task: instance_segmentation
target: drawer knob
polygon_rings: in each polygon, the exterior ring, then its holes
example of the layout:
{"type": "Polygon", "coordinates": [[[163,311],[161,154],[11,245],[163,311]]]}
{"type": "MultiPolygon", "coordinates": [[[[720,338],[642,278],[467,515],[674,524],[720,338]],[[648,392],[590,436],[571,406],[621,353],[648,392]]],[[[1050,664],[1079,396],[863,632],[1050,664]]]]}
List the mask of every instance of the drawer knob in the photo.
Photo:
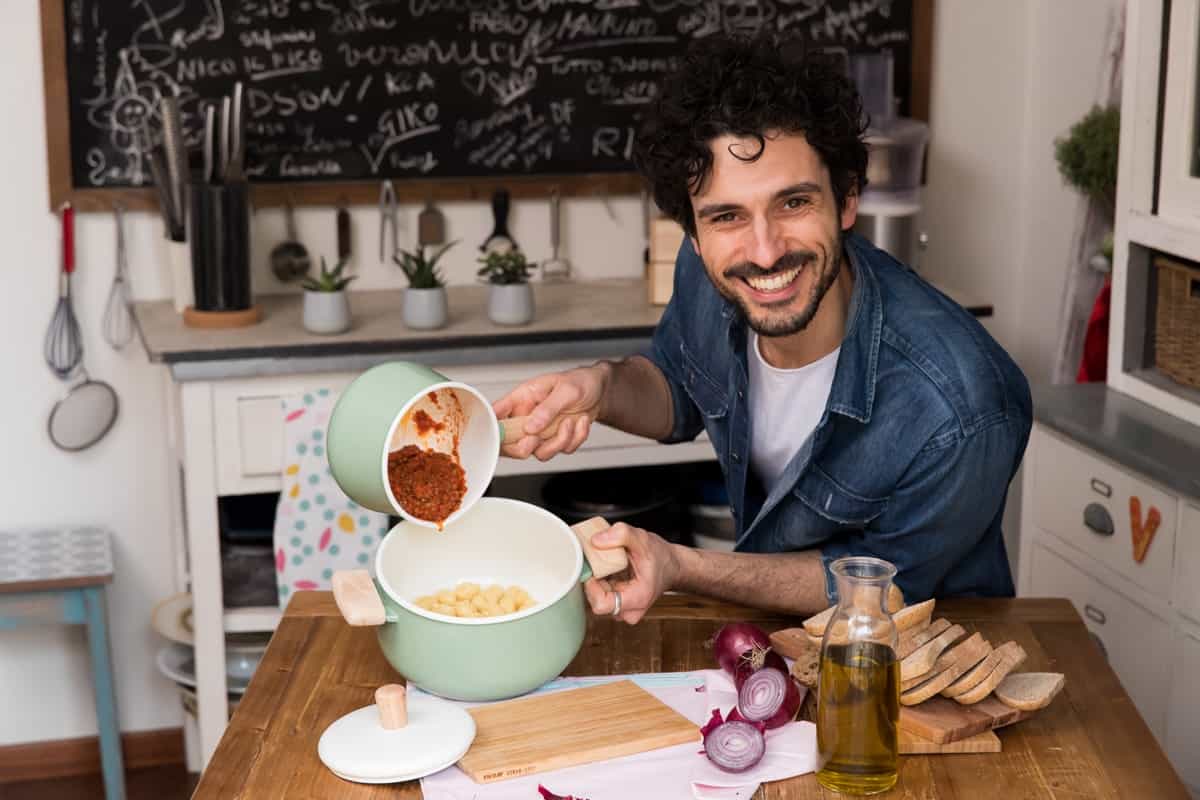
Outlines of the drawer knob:
{"type": "Polygon", "coordinates": [[[1084,612],[1087,617],[1098,624],[1103,625],[1106,623],[1106,615],[1101,610],[1090,604],[1086,604],[1084,608],[1084,612]]]}
{"type": "Polygon", "coordinates": [[[1092,478],[1090,483],[1093,490],[1104,497],[1108,498],[1112,496],[1112,490],[1110,485],[1096,478],[1092,478]]]}
{"type": "Polygon", "coordinates": [[[1108,511],[1103,505],[1096,503],[1090,503],[1084,508],[1083,519],[1084,525],[1098,535],[1107,536],[1114,535],[1114,526],[1112,518],[1108,511]]]}

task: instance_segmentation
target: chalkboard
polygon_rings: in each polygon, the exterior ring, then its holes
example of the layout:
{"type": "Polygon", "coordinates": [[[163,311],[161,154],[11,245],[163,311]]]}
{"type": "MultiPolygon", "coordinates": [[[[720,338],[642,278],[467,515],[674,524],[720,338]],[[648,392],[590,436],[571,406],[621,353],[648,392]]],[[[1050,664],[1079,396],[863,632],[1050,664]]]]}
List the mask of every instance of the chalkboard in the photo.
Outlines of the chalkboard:
{"type": "Polygon", "coordinates": [[[52,195],[143,187],[150,181],[138,134],[143,117],[157,130],[157,98],[169,93],[179,97],[187,137],[197,166],[203,106],[244,80],[248,107],[246,171],[252,183],[272,185],[299,203],[314,185],[344,193],[348,187],[393,178],[403,196],[462,187],[470,197],[499,181],[551,182],[563,191],[634,186],[628,179],[633,134],[663,75],[675,69],[688,43],[724,31],[789,30],[817,45],[850,53],[890,48],[894,56],[896,89],[902,115],[926,116],[927,86],[914,86],[914,76],[927,83],[928,37],[929,0],[569,0],[42,0],[49,105],[65,105],[65,132],[50,132],[52,169],[52,195]],[[52,82],[61,89],[61,99],[50,94],[52,82]]]}

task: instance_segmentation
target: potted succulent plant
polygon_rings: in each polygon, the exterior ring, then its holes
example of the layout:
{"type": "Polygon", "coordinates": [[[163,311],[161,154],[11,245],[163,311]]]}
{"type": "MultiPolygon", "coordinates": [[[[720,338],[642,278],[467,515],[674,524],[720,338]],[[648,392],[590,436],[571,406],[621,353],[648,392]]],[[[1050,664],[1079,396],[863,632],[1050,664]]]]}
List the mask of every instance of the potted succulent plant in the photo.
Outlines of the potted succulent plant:
{"type": "Polygon", "coordinates": [[[403,319],[408,327],[416,329],[436,329],[444,326],[448,319],[448,309],[445,285],[437,263],[444,253],[457,242],[452,241],[438,250],[431,256],[427,256],[424,244],[414,251],[401,251],[392,258],[405,274],[409,284],[404,293],[403,306],[403,319]]]}
{"type": "Polygon", "coordinates": [[[312,333],[325,334],[342,333],[350,328],[351,318],[348,300],[345,288],[356,276],[343,276],[343,271],[349,259],[340,260],[332,271],[328,270],[325,260],[322,256],[320,273],[317,277],[308,276],[301,282],[304,290],[303,321],[304,328],[312,333]]]}
{"type": "Polygon", "coordinates": [[[509,325],[520,325],[529,323],[534,317],[534,296],[528,279],[537,264],[526,261],[524,254],[518,249],[514,248],[503,252],[493,251],[478,260],[484,265],[478,270],[478,275],[490,283],[488,309],[489,318],[496,324],[509,325]]]}

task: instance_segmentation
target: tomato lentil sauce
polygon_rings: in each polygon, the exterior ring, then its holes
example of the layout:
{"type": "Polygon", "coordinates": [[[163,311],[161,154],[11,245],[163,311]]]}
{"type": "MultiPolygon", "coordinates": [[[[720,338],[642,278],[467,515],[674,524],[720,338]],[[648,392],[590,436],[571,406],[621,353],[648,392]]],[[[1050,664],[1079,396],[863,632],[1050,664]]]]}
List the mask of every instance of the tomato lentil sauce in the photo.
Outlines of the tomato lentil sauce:
{"type": "Polygon", "coordinates": [[[422,449],[414,445],[407,445],[388,454],[388,477],[391,490],[397,501],[409,515],[440,524],[459,508],[467,489],[464,471],[455,458],[445,453],[422,449]]]}
{"type": "Polygon", "coordinates": [[[422,409],[418,409],[413,416],[413,422],[415,425],[419,436],[423,437],[431,431],[440,433],[445,430],[445,423],[437,421],[422,409]]]}

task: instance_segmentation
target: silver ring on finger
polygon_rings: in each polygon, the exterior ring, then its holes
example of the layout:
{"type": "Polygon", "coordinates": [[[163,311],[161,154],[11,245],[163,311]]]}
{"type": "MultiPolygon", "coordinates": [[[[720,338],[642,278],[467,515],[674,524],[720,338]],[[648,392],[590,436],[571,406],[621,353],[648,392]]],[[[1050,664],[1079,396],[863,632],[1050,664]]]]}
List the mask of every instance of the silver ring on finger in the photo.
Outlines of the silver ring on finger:
{"type": "Polygon", "coordinates": [[[614,608],[610,615],[616,617],[621,614],[622,606],[622,600],[620,592],[614,590],[613,594],[614,596],[614,608]]]}

